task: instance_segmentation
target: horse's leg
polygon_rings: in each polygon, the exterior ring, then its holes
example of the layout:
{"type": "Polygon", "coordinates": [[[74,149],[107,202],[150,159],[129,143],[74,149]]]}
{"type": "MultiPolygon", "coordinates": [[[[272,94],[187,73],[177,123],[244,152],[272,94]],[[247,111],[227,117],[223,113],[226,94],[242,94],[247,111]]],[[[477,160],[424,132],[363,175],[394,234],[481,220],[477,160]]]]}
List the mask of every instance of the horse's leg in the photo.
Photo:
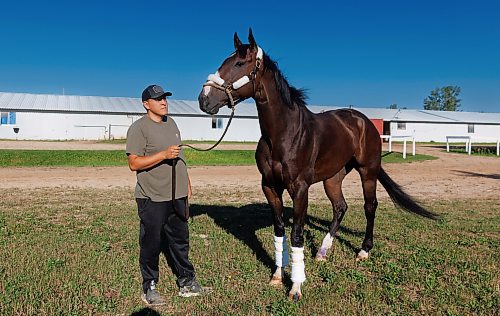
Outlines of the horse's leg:
{"type": "Polygon", "coordinates": [[[375,216],[376,210],[378,203],[376,197],[376,188],[377,180],[378,168],[359,167],[359,172],[361,176],[364,198],[365,203],[364,204],[365,215],[367,222],[364,241],[363,241],[361,249],[358,254],[356,260],[363,260],[368,258],[368,252],[372,249],[373,245],[373,233],[375,216]]]}
{"type": "Polygon", "coordinates": [[[288,261],[287,249],[283,247],[288,247],[285,241],[285,232],[283,218],[283,202],[282,200],[283,188],[272,187],[267,184],[263,177],[262,184],[262,189],[273,211],[274,237],[276,270],[273,274],[269,284],[275,286],[282,286],[282,280],[283,268],[287,265],[288,261]],[[286,256],[284,258],[282,253],[285,252],[286,256]]]}
{"type": "Polygon", "coordinates": [[[328,197],[332,204],[333,212],[333,219],[329,231],[324,238],[321,246],[316,255],[316,261],[326,261],[327,257],[328,250],[332,247],[333,240],[344,216],[344,215],[348,208],[343,195],[342,190],[342,182],[346,174],[345,167],[333,177],[328,179],[323,182],[325,191],[328,197]]]}
{"type": "Polygon", "coordinates": [[[289,299],[297,300],[302,297],[301,288],[300,290],[301,285],[305,280],[304,247],[304,222],[307,211],[308,203],[308,193],[309,185],[305,182],[295,182],[289,191],[293,201],[293,224],[291,234],[291,251],[292,249],[291,258],[291,279],[293,283],[289,295],[289,299]]]}

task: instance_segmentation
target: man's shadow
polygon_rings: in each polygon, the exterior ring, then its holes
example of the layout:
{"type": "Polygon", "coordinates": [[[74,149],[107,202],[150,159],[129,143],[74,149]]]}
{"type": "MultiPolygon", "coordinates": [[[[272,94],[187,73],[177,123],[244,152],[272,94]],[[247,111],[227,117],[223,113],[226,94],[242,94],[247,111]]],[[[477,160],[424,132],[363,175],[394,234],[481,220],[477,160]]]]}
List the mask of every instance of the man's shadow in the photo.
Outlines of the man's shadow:
{"type": "MultiPolygon", "coordinates": [[[[213,220],[215,224],[245,244],[254,252],[257,259],[271,269],[274,267],[274,260],[263,247],[261,241],[257,238],[256,231],[263,228],[273,231],[273,214],[270,208],[267,204],[258,203],[245,205],[239,207],[228,205],[206,205],[190,204],[190,215],[196,222],[196,217],[205,214],[213,220]]],[[[284,210],[284,216],[285,226],[287,226],[292,212],[289,207],[284,210]]]]}
{"type": "MultiPolygon", "coordinates": [[[[196,217],[204,214],[213,219],[214,223],[225,231],[229,233],[249,247],[255,254],[257,259],[270,269],[274,268],[274,259],[264,248],[260,240],[257,238],[256,231],[263,228],[269,229],[273,233],[273,213],[268,204],[260,203],[255,203],[239,207],[228,205],[202,205],[194,204],[190,205],[190,214],[194,221],[196,217]]],[[[306,225],[310,228],[322,231],[328,233],[330,223],[326,220],[313,216],[307,214],[306,221],[306,225]]],[[[293,209],[289,207],[284,207],[283,219],[286,227],[291,227],[292,223],[293,209]]],[[[364,233],[352,230],[341,226],[339,230],[344,233],[357,236],[364,236],[364,233]]],[[[312,234],[306,229],[304,236],[308,243],[313,245],[317,244],[312,234]]],[[[354,252],[358,250],[347,240],[340,237],[335,238],[354,252]]],[[[311,253],[316,254],[317,249],[314,245],[311,253]]]]}

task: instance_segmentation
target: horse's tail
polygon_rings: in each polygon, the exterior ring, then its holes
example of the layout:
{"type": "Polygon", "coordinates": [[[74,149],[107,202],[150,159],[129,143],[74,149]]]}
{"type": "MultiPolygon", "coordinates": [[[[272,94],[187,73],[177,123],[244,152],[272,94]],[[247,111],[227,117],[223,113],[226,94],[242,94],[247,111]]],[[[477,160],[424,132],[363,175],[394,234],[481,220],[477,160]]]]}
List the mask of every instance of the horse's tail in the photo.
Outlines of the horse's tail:
{"type": "Polygon", "coordinates": [[[427,210],[423,207],[416,203],[394,180],[380,167],[380,171],[378,175],[378,179],[388,193],[393,202],[398,206],[404,210],[414,213],[421,216],[433,219],[437,219],[439,216],[436,214],[427,210]]]}

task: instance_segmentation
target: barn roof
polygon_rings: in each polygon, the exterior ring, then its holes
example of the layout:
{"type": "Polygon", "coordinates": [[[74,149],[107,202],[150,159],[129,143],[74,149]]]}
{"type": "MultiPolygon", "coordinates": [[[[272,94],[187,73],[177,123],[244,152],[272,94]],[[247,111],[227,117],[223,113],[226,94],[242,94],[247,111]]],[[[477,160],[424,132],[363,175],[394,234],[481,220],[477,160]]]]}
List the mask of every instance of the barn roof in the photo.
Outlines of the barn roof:
{"type": "MultiPolygon", "coordinates": [[[[0,92],[0,110],[7,111],[66,112],[112,114],[144,114],[145,112],[140,98],[114,97],[90,96],[59,95],[19,93],[0,92]]],[[[382,119],[386,121],[417,122],[456,123],[469,123],[500,124],[500,113],[456,112],[400,109],[364,108],[355,108],[370,118],[375,119],[382,119]]],[[[207,115],[200,110],[197,101],[169,99],[169,113],[175,115],[194,116],[207,115]]],[[[257,118],[257,112],[253,101],[247,101],[238,105],[234,116],[257,118]]],[[[330,110],[340,109],[340,107],[308,105],[309,109],[313,112],[318,113],[330,110]]],[[[230,115],[230,110],[224,106],[217,115],[230,115]]]]}

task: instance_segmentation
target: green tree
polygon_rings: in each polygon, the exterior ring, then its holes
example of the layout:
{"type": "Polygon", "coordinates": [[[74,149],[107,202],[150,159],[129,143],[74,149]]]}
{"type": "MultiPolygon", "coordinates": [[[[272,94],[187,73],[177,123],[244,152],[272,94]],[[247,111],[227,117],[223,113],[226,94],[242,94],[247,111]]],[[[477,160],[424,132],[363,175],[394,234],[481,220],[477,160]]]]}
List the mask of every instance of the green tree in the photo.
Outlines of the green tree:
{"type": "MultiPolygon", "coordinates": [[[[399,108],[398,104],[394,103],[395,104],[391,104],[386,108],[391,109],[397,109],[399,108]]],[[[407,109],[407,107],[402,107],[399,109],[407,109]]]]}
{"type": "Polygon", "coordinates": [[[460,106],[461,99],[458,98],[461,91],[461,88],[457,86],[445,86],[447,87],[437,88],[432,90],[430,95],[424,100],[424,110],[450,111],[457,111],[460,106]]]}

